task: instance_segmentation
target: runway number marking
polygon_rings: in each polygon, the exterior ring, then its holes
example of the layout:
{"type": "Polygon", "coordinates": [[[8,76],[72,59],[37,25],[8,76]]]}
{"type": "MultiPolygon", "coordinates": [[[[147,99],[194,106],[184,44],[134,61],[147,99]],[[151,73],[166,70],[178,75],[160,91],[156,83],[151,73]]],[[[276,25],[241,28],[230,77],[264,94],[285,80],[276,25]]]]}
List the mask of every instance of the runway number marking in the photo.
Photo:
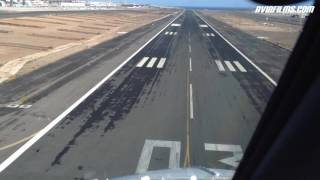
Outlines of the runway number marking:
{"type": "Polygon", "coordinates": [[[205,151],[207,151],[232,152],[234,156],[226,158],[219,160],[221,162],[236,168],[239,164],[239,162],[243,156],[243,151],[240,145],[236,145],[218,144],[213,144],[205,143],[205,151]]]}
{"type": "MultiPolygon", "coordinates": [[[[175,168],[179,168],[180,166],[181,143],[180,141],[155,140],[146,139],[140,156],[136,170],[136,173],[142,173],[147,172],[151,161],[153,149],[161,147],[162,148],[169,148],[170,150],[169,161],[169,166],[168,164],[169,169],[175,168]]],[[[228,165],[229,165],[235,168],[239,165],[239,163],[243,156],[243,151],[240,145],[224,144],[220,144],[204,143],[204,145],[205,151],[228,152],[232,152],[234,156],[228,157],[220,160],[218,161],[228,165]]],[[[233,172],[233,170],[225,170],[228,171],[233,172]]]]}
{"type": "Polygon", "coordinates": [[[147,139],[144,144],[141,155],[140,156],[138,164],[136,171],[136,173],[143,173],[147,171],[148,171],[149,165],[151,160],[153,149],[159,147],[170,148],[169,163],[169,168],[171,169],[180,167],[180,158],[181,146],[181,142],[177,141],[173,141],[155,140],[151,140],[147,139]]]}

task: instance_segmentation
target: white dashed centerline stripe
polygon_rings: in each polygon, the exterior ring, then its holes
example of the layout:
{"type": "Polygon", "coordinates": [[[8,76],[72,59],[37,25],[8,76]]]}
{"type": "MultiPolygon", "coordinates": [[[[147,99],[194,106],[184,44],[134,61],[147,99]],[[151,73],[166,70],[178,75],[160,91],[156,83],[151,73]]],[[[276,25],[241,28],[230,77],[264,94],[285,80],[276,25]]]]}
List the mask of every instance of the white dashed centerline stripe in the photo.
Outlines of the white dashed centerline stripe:
{"type": "Polygon", "coordinates": [[[195,11],[193,11],[197,16],[207,24],[211,27],[210,28],[224,40],[233,48],[246,60],[255,68],[267,79],[275,86],[277,86],[276,80],[275,82],[267,73],[266,73],[251,60],[243,53],[229,41],[220,33],[212,26],[202,17],[195,11]]]}
{"type": "Polygon", "coordinates": [[[125,65],[135,56],[143,49],[160,34],[173,22],[177,19],[183,14],[181,13],[156,34],[143,45],[135,52],[118,66],[97,84],[93,87],[86,93],[69,107],[58,116],[45,127],[39,131],[36,135],[24,144],[16,151],[3,161],[0,165],[0,173],[2,172],[9,166],[26,151],[34,144],[40,139],[48,132],[60,122],[73,110],[77,107],[100,87],[117,72],[125,65]]]}
{"type": "Polygon", "coordinates": [[[189,71],[192,72],[192,58],[190,56],[189,63],[189,71]]]}
{"type": "Polygon", "coordinates": [[[148,68],[152,68],[155,63],[157,59],[156,57],[153,57],[149,62],[146,67],[148,68]]]}
{"type": "Polygon", "coordinates": [[[177,32],[174,32],[174,35],[177,35],[177,32]]]}
{"type": "Polygon", "coordinates": [[[234,63],[241,72],[247,72],[247,70],[241,65],[239,61],[234,61],[234,63]]]}
{"type": "Polygon", "coordinates": [[[173,32],[170,32],[170,35],[173,35],[173,32]]]}
{"type": "Polygon", "coordinates": [[[214,33],[211,33],[211,36],[214,37],[215,36],[214,33]]]}
{"type": "Polygon", "coordinates": [[[180,25],[182,24],[178,24],[174,23],[170,25],[176,27],[182,26],[180,25]]]}
{"type": "Polygon", "coordinates": [[[165,35],[168,35],[169,34],[168,30],[166,33],[165,31],[165,35]]]}
{"type": "Polygon", "coordinates": [[[230,61],[224,61],[226,65],[230,71],[235,72],[236,70],[230,61]]]}
{"type": "Polygon", "coordinates": [[[189,49],[189,53],[193,52],[192,51],[190,43],[188,47],[189,49]]]}
{"type": "Polygon", "coordinates": [[[194,117],[193,101],[193,88],[191,82],[190,84],[190,88],[189,86],[190,90],[190,119],[193,119],[194,117]]]}
{"type": "Polygon", "coordinates": [[[149,58],[150,57],[145,57],[141,60],[140,61],[136,66],[137,67],[141,67],[146,63],[149,58]]]}
{"type": "Polygon", "coordinates": [[[215,62],[217,66],[219,71],[225,71],[225,69],[221,61],[219,60],[215,60],[215,62]]]}
{"type": "Polygon", "coordinates": [[[166,58],[161,58],[157,66],[157,68],[161,69],[162,68],[163,68],[166,61],[166,58]]]}
{"type": "Polygon", "coordinates": [[[208,36],[210,36],[210,34],[208,33],[205,34],[208,36]]]}

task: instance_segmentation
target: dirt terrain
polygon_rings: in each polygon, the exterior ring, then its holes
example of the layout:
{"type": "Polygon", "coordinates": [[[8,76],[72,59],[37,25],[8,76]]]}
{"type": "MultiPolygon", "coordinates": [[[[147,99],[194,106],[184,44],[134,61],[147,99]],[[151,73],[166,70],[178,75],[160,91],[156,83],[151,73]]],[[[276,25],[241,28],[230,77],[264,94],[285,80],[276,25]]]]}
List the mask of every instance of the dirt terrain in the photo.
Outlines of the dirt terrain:
{"type": "MultiPolygon", "coordinates": [[[[295,21],[297,20],[290,17],[278,17],[272,16],[268,17],[268,16],[263,17],[263,15],[257,14],[252,13],[254,12],[228,11],[221,11],[207,10],[203,10],[202,13],[206,15],[210,16],[231,26],[237,28],[254,36],[260,39],[270,42],[279,46],[286,49],[290,50],[293,48],[296,41],[302,29],[302,23],[292,23],[289,21],[295,21]],[[277,18],[283,21],[273,21],[277,18]]],[[[301,19],[302,22],[305,19],[301,19]]]]}
{"type": "Polygon", "coordinates": [[[175,12],[174,10],[158,9],[149,9],[151,10],[128,11],[113,11],[101,13],[94,12],[83,14],[76,14],[50,15],[34,17],[26,17],[3,19],[0,20],[0,83],[14,78],[18,75],[22,75],[54,62],[62,58],[98,44],[102,42],[124,34],[137,28],[155,21],[175,12]]]}

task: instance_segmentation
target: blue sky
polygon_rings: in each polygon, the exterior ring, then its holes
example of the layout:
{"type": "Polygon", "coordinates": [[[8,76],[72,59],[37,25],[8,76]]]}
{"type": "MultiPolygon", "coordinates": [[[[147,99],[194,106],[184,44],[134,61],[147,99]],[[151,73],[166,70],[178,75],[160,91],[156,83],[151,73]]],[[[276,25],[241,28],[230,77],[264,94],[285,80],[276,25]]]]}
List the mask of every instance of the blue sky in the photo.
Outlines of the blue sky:
{"type": "Polygon", "coordinates": [[[247,8],[254,7],[258,4],[253,3],[252,1],[246,0],[112,0],[112,2],[120,2],[137,3],[150,4],[154,5],[171,6],[182,6],[201,7],[226,7],[247,8]]]}

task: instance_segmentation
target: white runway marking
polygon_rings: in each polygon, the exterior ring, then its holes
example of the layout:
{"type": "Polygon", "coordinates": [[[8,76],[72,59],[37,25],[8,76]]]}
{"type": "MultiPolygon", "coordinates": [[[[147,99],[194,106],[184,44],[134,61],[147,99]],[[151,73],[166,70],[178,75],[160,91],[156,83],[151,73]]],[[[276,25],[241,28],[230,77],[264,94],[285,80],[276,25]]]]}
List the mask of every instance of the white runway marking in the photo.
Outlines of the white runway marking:
{"type": "Polygon", "coordinates": [[[169,34],[168,30],[166,33],[165,31],[165,35],[168,35],[169,34]]]}
{"type": "Polygon", "coordinates": [[[170,32],[170,35],[173,35],[173,32],[170,32]]]}
{"type": "Polygon", "coordinates": [[[46,126],[41,130],[32,138],[23,145],[16,151],[3,161],[0,165],[0,173],[2,172],[9,166],[26,151],[34,144],[46,134],[62,120],[72,111],[77,107],[91,95],[99,88],[116,73],[144,48],[160,34],[173,22],[183,14],[181,12],[180,14],[156,34],[135,52],[129,57],[125,60],[111,72],[98,83],[87,92],[69,107],[58,116],[46,126]]]}
{"type": "Polygon", "coordinates": [[[193,101],[193,88],[191,83],[189,89],[190,87],[190,119],[193,119],[194,117],[193,101]]]}
{"type": "Polygon", "coordinates": [[[192,72],[192,58],[190,56],[189,63],[189,71],[192,72]]]}
{"type": "Polygon", "coordinates": [[[141,67],[146,63],[149,58],[150,57],[145,57],[141,60],[140,61],[136,66],[137,67],[141,67]]]}
{"type": "Polygon", "coordinates": [[[155,63],[157,59],[156,57],[153,57],[149,62],[146,67],[148,68],[152,68],[155,63]]]}
{"type": "Polygon", "coordinates": [[[211,36],[214,37],[215,36],[214,33],[211,33],[211,36]]]}
{"type": "Polygon", "coordinates": [[[224,61],[226,65],[231,72],[235,72],[236,70],[230,61],[224,61]]]}
{"type": "Polygon", "coordinates": [[[161,69],[162,68],[163,68],[166,61],[166,58],[161,58],[157,66],[157,68],[161,69]]]}
{"type": "Polygon", "coordinates": [[[205,24],[200,24],[199,26],[203,28],[207,28],[209,26],[205,24]]]}
{"type": "Polygon", "coordinates": [[[276,80],[275,82],[267,73],[266,73],[258,66],[243,53],[235,46],[229,41],[220,33],[213,27],[202,17],[195,11],[193,11],[197,16],[207,24],[209,25],[211,29],[223,39],[234,49],[246,60],[258,71],[267,79],[275,86],[277,86],[276,80]]]}
{"type": "Polygon", "coordinates": [[[236,145],[220,144],[213,144],[205,143],[205,151],[215,151],[232,152],[234,156],[226,158],[219,160],[221,162],[227,164],[231,166],[236,167],[239,165],[239,161],[240,161],[243,155],[243,153],[242,149],[240,145],[236,145]]]}
{"type": "Polygon", "coordinates": [[[188,47],[189,49],[189,53],[193,52],[192,51],[192,50],[190,43],[188,47]]]}
{"type": "Polygon", "coordinates": [[[209,33],[205,33],[207,34],[205,35],[209,37],[211,35],[209,33]]]}
{"type": "Polygon", "coordinates": [[[32,105],[28,104],[21,104],[23,105],[19,104],[9,104],[4,107],[11,108],[16,108],[23,109],[27,109],[32,107],[32,105]]]}
{"type": "Polygon", "coordinates": [[[178,24],[174,23],[170,25],[176,27],[182,26],[180,25],[182,24],[178,24]]]}
{"type": "Polygon", "coordinates": [[[219,60],[215,60],[215,62],[217,66],[219,71],[225,71],[225,69],[221,61],[219,60]]]}
{"type": "Polygon", "coordinates": [[[241,65],[239,61],[234,61],[234,63],[241,72],[247,72],[247,70],[241,65]]]}
{"type": "Polygon", "coordinates": [[[177,35],[177,32],[174,32],[174,35],[177,35]]]}
{"type": "Polygon", "coordinates": [[[147,171],[148,171],[149,165],[151,160],[153,149],[157,147],[168,148],[170,148],[169,163],[169,169],[179,168],[180,166],[180,158],[181,146],[181,142],[177,141],[172,141],[154,140],[150,140],[146,139],[137,165],[136,173],[143,173],[147,171]]]}

